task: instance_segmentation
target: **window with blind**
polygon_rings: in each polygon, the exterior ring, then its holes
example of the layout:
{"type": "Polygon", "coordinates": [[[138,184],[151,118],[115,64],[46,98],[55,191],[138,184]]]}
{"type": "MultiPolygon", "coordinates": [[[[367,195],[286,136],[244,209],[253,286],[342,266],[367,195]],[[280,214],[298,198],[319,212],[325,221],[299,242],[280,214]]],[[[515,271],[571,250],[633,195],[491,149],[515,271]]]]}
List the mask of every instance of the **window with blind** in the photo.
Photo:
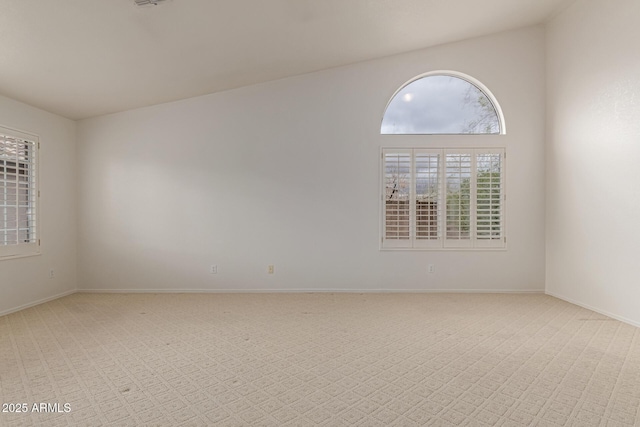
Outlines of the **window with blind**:
{"type": "Polygon", "coordinates": [[[37,201],[38,203],[37,177],[37,165],[39,143],[37,136],[28,134],[5,128],[0,127],[0,257],[17,256],[39,253],[37,201]]]}
{"type": "Polygon", "coordinates": [[[389,149],[382,150],[383,201],[382,206],[383,217],[381,242],[383,248],[425,249],[450,248],[505,248],[504,217],[505,193],[504,189],[505,153],[503,149],[389,149]]]}

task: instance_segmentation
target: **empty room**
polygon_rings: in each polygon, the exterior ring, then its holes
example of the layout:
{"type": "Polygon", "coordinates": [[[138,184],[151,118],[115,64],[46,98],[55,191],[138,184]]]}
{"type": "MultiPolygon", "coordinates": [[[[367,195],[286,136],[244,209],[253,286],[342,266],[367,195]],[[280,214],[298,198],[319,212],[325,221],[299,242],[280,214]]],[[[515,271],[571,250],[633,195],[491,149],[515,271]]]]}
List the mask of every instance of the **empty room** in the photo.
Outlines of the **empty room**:
{"type": "Polygon", "coordinates": [[[320,0],[56,0],[0,0],[0,426],[640,426],[640,38],[638,0],[320,0]]]}

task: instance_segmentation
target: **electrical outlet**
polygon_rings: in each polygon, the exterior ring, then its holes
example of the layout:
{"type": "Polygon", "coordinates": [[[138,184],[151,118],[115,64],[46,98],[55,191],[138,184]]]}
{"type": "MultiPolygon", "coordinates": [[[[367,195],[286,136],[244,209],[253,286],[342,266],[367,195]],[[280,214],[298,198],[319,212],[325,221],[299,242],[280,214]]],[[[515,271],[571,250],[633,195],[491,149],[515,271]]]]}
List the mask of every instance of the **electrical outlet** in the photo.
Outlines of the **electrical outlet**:
{"type": "Polygon", "coordinates": [[[433,264],[428,264],[427,268],[427,272],[430,273],[430,274],[435,272],[435,268],[433,264]]]}
{"type": "Polygon", "coordinates": [[[269,265],[268,268],[268,274],[274,274],[275,268],[274,270],[274,265],[269,265]]]}
{"type": "Polygon", "coordinates": [[[218,273],[218,269],[217,265],[211,265],[210,268],[210,274],[216,274],[218,273]]]}
{"type": "Polygon", "coordinates": [[[53,269],[50,269],[49,274],[49,278],[51,279],[55,277],[55,274],[53,269]]]}

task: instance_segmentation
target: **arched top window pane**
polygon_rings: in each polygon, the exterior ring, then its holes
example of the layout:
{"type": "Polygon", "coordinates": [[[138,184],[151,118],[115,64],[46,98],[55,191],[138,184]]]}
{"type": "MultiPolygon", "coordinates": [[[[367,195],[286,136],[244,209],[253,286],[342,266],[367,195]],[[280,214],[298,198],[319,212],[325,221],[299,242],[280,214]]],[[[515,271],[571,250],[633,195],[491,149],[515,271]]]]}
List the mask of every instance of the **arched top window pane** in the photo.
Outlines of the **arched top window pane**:
{"type": "Polygon", "coordinates": [[[475,85],[465,79],[449,75],[430,75],[411,82],[398,91],[388,105],[383,118],[381,129],[381,134],[497,134],[501,133],[499,117],[493,104],[487,94],[475,85]]]}

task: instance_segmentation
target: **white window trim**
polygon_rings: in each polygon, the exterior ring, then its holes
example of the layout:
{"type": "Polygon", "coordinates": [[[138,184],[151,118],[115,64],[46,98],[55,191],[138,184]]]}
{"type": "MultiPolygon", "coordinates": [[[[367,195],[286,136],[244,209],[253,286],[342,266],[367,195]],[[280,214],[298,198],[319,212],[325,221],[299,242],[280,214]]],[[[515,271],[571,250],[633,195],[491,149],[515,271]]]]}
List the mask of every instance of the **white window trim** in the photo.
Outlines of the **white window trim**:
{"type": "Polygon", "coordinates": [[[40,180],[39,174],[40,158],[39,159],[40,143],[39,136],[35,134],[23,131],[0,125],[0,134],[18,139],[23,139],[34,143],[35,151],[35,184],[32,188],[35,193],[36,240],[32,243],[21,243],[13,245],[0,245],[0,261],[4,260],[20,258],[40,255],[40,237],[42,232],[40,214],[40,190],[39,186],[40,180]]]}
{"type": "MultiPolygon", "coordinates": [[[[379,251],[507,251],[507,233],[506,202],[507,198],[506,177],[507,152],[505,147],[474,147],[462,148],[456,147],[446,148],[440,147],[436,148],[402,147],[385,146],[380,148],[379,162],[379,251]],[[447,154],[460,153],[465,154],[472,153],[474,157],[478,154],[502,154],[501,195],[502,199],[501,208],[501,239],[489,240],[471,238],[468,245],[459,245],[445,238],[446,216],[446,204],[441,201],[438,204],[438,227],[441,233],[439,239],[418,241],[415,237],[415,203],[411,204],[410,219],[410,236],[411,247],[401,240],[397,241],[389,240],[385,241],[385,181],[386,177],[384,152],[405,153],[411,153],[411,167],[410,200],[415,198],[415,169],[414,153],[440,153],[443,166],[447,154]]],[[[470,212],[476,212],[477,194],[477,163],[474,159],[471,168],[471,201],[470,212]]],[[[446,193],[445,166],[439,168],[439,199],[443,198],[446,193]]],[[[474,213],[474,219],[471,223],[472,231],[472,236],[476,236],[476,222],[474,213]]]]}

